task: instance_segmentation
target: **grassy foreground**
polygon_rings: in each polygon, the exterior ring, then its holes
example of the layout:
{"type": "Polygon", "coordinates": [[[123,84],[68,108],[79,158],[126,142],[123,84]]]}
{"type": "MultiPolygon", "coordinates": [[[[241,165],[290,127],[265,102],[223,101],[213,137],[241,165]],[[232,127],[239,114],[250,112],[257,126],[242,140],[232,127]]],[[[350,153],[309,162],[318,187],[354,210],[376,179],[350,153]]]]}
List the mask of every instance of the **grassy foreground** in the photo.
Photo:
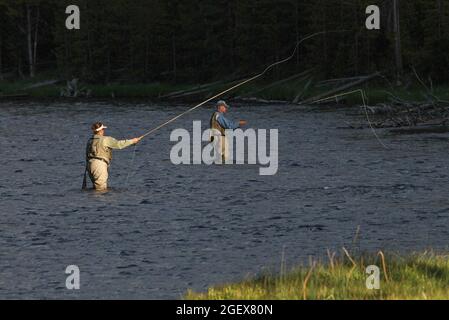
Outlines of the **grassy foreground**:
{"type": "Polygon", "coordinates": [[[278,275],[266,274],[234,284],[228,284],[209,288],[206,293],[187,292],[184,298],[188,300],[251,300],[255,299],[266,300],[298,300],[306,299],[321,300],[325,299],[348,300],[365,300],[369,299],[384,300],[449,299],[449,256],[427,253],[415,254],[405,257],[390,255],[382,258],[383,254],[362,256],[354,260],[349,254],[340,258],[330,257],[328,263],[316,262],[307,267],[299,267],[287,272],[278,275]],[[365,272],[368,265],[377,265],[380,270],[380,290],[369,290],[366,285],[367,279],[370,275],[365,272]]]}

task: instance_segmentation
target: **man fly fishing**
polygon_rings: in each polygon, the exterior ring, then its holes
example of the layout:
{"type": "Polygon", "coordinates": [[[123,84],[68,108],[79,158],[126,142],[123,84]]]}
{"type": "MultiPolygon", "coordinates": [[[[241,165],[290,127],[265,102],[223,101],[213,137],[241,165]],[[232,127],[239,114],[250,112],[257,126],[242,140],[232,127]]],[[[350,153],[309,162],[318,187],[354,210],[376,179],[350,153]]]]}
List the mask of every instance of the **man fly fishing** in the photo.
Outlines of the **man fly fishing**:
{"type": "MultiPolygon", "coordinates": [[[[305,41],[318,35],[329,33],[329,31],[323,31],[309,35],[297,42],[292,55],[285,59],[274,63],[267,67],[264,71],[225,90],[193,107],[149,131],[142,136],[131,140],[118,141],[109,137],[104,137],[104,127],[100,122],[93,125],[94,136],[89,141],[86,154],[87,158],[86,172],[88,172],[94,185],[95,189],[100,190],[107,189],[108,166],[112,158],[112,149],[122,149],[137,143],[142,139],[211,101],[233,90],[259,78],[266,74],[269,70],[292,59],[295,55],[300,44],[305,41]]],[[[241,120],[237,123],[228,120],[224,115],[229,108],[225,101],[219,101],[217,104],[217,111],[211,116],[211,128],[217,130],[218,134],[211,137],[212,142],[217,138],[219,139],[219,153],[224,161],[228,156],[228,149],[226,135],[226,130],[230,129],[234,130],[242,126],[246,125],[247,121],[241,120]]],[[[86,173],[83,184],[83,190],[86,187],[86,173]]],[[[330,31],[331,32],[348,32],[346,31],[330,31]]]]}
{"type": "Polygon", "coordinates": [[[86,149],[86,169],[83,184],[83,189],[87,188],[86,174],[88,174],[93,184],[95,190],[100,191],[105,191],[108,187],[107,183],[108,181],[108,169],[112,159],[112,149],[120,150],[136,144],[144,137],[135,138],[128,140],[117,140],[111,137],[105,135],[105,129],[108,129],[100,121],[92,125],[93,136],[88,141],[86,149]]]}
{"type": "Polygon", "coordinates": [[[226,135],[226,130],[234,130],[246,125],[248,121],[242,120],[236,122],[232,121],[225,117],[225,115],[228,111],[229,107],[227,103],[221,100],[217,102],[216,106],[217,110],[213,114],[210,121],[210,125],[211,129],[215,132],[211,138],[211,142],[218,138],[217,150],[218,148],[218,156],[222,156],[222,164],[229,158],[229,144],[226,135]]]}

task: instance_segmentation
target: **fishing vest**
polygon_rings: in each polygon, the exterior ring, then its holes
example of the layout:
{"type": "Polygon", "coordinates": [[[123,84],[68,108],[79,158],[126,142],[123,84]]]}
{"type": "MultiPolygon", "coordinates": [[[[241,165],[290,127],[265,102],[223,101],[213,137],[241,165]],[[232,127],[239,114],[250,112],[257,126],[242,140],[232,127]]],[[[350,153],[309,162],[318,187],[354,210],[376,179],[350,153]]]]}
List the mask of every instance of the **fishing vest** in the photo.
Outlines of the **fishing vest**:
{"type": "Polygon", "coordinates": [[[217,120],[217,119],[220,114],[219,112],[214,112],[214,113],[211,118],[210,123],[210,128],[213,129],[217,130],[220,132],[221,136],[225,136],[225,129],[221,126],[217,120]]]}
{"type": "Polygon", "coordinates": [[[109,148],[104,146],[103,141],[105,137],[97,135],[93,135],[88,142],[86,150],[86,161],[88,161],[92,159],[97,159],[106,161],[109,165],[112,159],[112,150],[109,148]]]}

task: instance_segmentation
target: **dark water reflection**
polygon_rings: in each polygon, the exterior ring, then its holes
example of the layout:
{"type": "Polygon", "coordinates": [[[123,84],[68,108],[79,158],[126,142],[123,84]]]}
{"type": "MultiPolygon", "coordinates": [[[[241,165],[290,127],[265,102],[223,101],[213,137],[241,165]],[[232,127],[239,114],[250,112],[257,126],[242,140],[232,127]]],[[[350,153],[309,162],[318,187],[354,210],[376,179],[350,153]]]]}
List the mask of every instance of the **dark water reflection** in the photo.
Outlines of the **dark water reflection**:
{"type": "Polygon", "coordinates": [[[324,255],[327,248],[337,250],[343,246],[350,246],[358,225],[361,230],[359,247],[363,250],[391,249],[403,252],[427,248],[446,249],[449,241],[448,223],[449,219],[447,140],[445,135],[381,136],[391,150],[384,150],[369,131],[336,130],[348,117],[342,112],[306,112],[287,106],[234,107],[233,116],[249,119],[253,128],[279,128],[280,162],[278,175],[270,177],[258,176],[258,166],[173,166],[169,159],[172,144],[169,140],[171,129],[182,127],[192,130],[192,120],[202,120],[205,127],[210,115],[207,109],[198,110],[143,142],[137,149],[133,166],[131,150],[116,152],[111,174],[112,191],[102,194],[80,191],[84,166],[83,154],[91,122],[101,120],[108,124],[110,134],[119,138],[136,136],[184,110],[187,106],[161,107],[142,104],[75,103],[71,104],[4,104],[0,105],[0,191],[1,203],[0,226],[0,298],[178,298],[189,288],[200,290],[211,284],[237,280],[266,268],[279,268],[283,250],[288,265],[324,255]],[[73,263],[81,268],[81,290],[73,293],[65,289],[65,267],[73,263]],[[127,185],[126,180],[129,170],[131,174],[127,185]]]}

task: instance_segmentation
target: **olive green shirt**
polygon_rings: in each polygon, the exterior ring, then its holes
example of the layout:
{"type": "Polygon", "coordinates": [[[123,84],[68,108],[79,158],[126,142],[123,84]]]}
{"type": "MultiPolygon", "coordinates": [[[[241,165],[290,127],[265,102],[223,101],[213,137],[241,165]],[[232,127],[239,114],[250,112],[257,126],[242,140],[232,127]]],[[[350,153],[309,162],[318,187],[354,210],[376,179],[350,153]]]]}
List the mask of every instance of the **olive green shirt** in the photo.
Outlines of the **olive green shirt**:
{"type": "Polygon", "coordinates": [[[128,147],[134,144],[132,140],[117,140],[111,137],[98,135],[94,135],[88,142],[86,150],[86,154],[87,160],[94,159],[102,159],[109,163],[111,162],[112,158],[112,150],[115,149],[120,150],[128,147]]]}
{"type": "Polygon", "coordinates": [[[134,144],[133,143],[132,140],[116,140],[115,138],[106,136],[100,136],[96,135],[93,137],[102,137],[102,139],[100,139],[100,145],[102,145],[107,148],[121,150],[130,146],[134,144]]]}

